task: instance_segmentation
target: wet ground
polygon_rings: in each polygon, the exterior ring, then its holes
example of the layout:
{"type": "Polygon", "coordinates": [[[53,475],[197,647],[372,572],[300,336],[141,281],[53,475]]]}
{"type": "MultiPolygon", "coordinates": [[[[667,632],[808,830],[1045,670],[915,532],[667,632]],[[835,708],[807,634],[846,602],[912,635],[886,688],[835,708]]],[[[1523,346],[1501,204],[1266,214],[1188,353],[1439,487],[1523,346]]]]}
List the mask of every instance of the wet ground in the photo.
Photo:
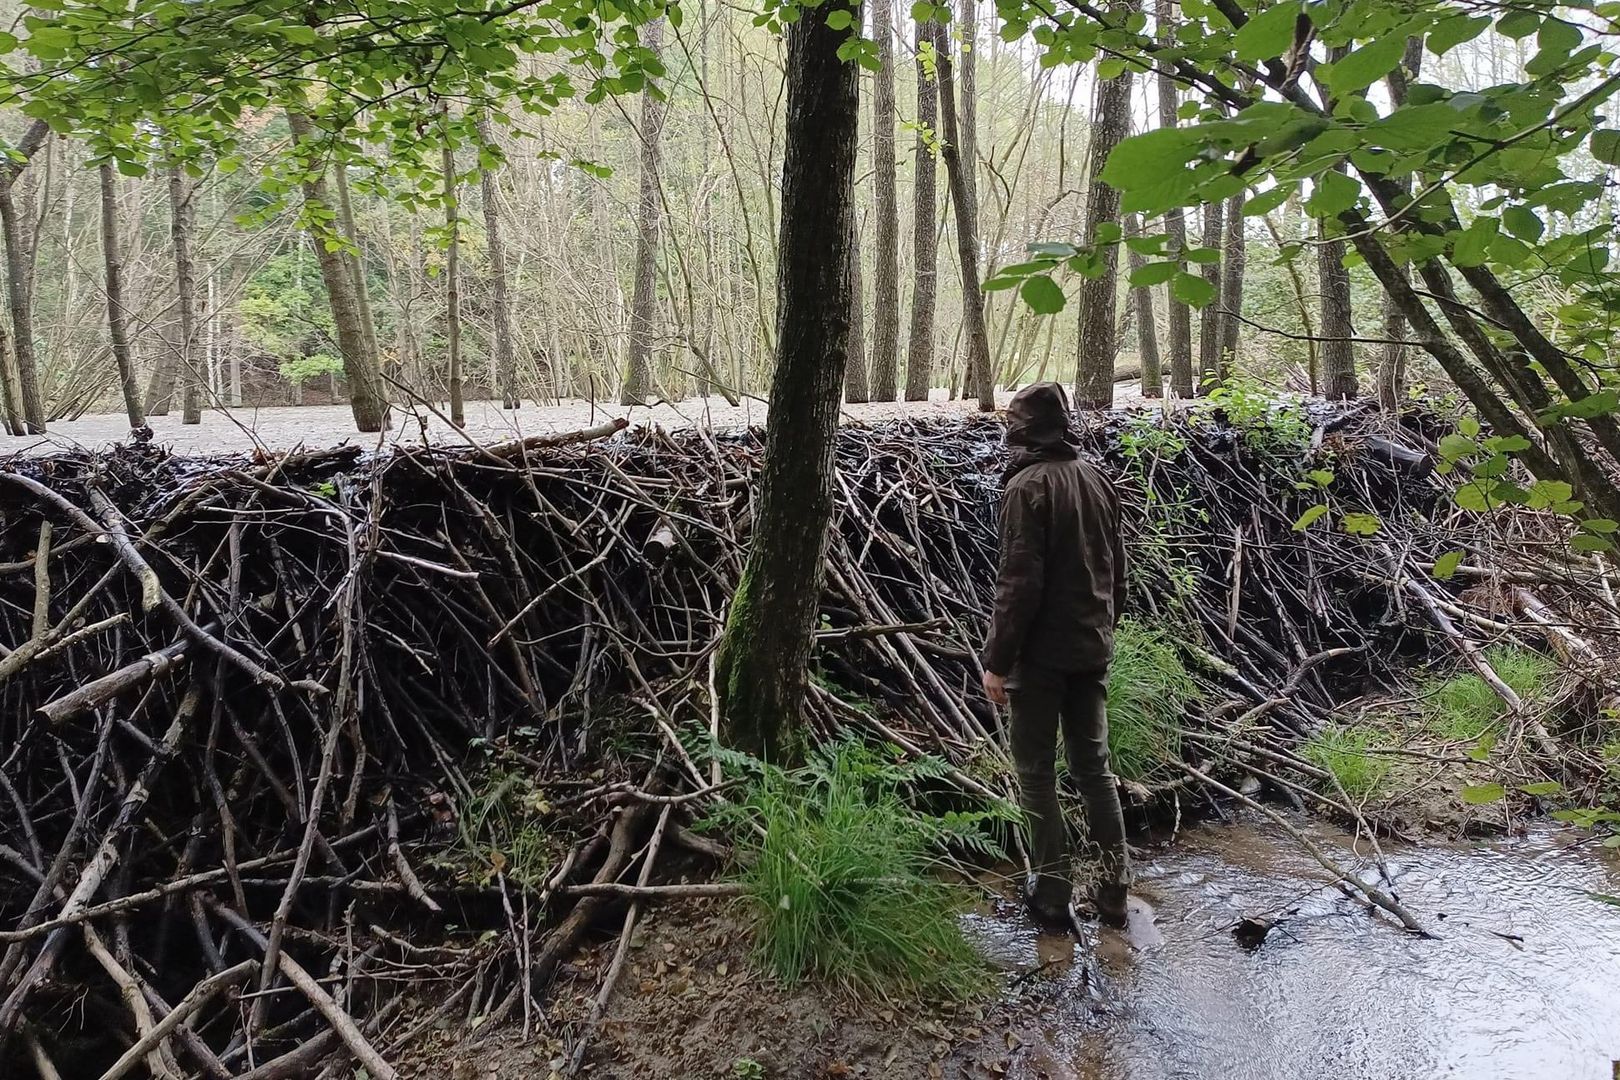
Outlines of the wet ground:
{"type": "MultiPolygon", "coordinates": [[[[613,417],[627,417],[633,424],[652,423],[667,427],[703,426],[720,429],[765,423],[767,408],[762,400],[744,397],[735,407],[719,396],[644,406],[622,406],[615,403],[574,400],[540,407],[530,403],[515,411],[501,409],[496,401],[467,401],[465,435],[456,432],[445,419],[446,407],[396,406],[393,427],[381,436],[357,434],[348,405],[222,409],[205,410],[200,425],[183,425],[179,413],[149,419],[157,444],[187,453],[314,448],[350,443],[370,449],[382,444],[459,444],[470,438],[482,444],[533,435],[580,430],[613,417]]],[[[128,438],[128,422],[122,413],[88,415],[76,420],[52,422],[46,436],[17,437],[0,434],[0,457],[13,452],[40,452],[54,446],[102,448],[128,438]]],[[[847,422],[872,422],[906,416],[958,416],[976,412],[976,401],[950,401],[945,391],[935,390],[930,402],[882,402],[844,406],[847,422]]],[[[1137,382],[1116,385],[1116,404],[1125,405],[1142,401],[1137,382]]],[[[1003,392],[997,399],[1004,406],[1010,395],[1003,392]]]]}
{"type": "MultiPolygon", "coordinates": [[[[1550,830],[1520,841],[1386,851],[1396,893],[1436,937],[1427,941],[1407,935],[1334,889],[1321,889],[1322,871],[1291,839],[1264,826],[1199,827],[1141,862],[1139,893],[1155,909],[1152,918],[1139,906],[1125,935],[1108,932],[1079,949],[1042,938],[1005,916],[973,916],[971,930],[997,962],[1018,972],[1017,993],[1043,999],[1037,1024],[1006,1075],[1093,1080],[1288,1080],[1332,1077],[1389,1080],[1612,1080],[1620,1070],[1620,909],[1590,895],[1620,893],[1620,863],[1595,847],[1573,848],[1580,834],[1550,830]],[[1276,922],[1253,952],[1240,945],[1231,928],[1246,917],[1276,922]]],[[[1319,835],[1348,860],[1344,837],[1324,828],[1319,835]]]]}

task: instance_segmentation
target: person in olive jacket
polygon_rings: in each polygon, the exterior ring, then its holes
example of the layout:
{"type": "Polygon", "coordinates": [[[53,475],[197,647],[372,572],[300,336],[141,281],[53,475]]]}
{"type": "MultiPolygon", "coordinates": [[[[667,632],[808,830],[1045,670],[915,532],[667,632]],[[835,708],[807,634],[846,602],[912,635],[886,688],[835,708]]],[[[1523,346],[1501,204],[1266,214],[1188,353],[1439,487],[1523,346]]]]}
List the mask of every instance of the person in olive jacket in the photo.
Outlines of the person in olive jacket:
{"type": "Polygon", "coordinates": [[[1083,796],[1091,841],[1101,849],[1101,863],[1091,899],[1102,921],[1123,926],[1130,871],[1121,806],[1109,762],[1106,687],[1115,628],[1124,603],[1126,564],[1118,496],[1102,473],[1079,457],[1066,394],[1060,385],[1046,381],[1021,389],[1009,403],[1006,441],[1010,451],[1000,515],[999,571],[993,621],[982,656],[984,690],[994,703],[1011,705],[1011,746],[1030,834],[1034,881],[1024,896],[1034,919],[1046,929],[1064,930],[1073,923],[1066,832],[1056,791],[1055,754],[1060,725],[1069,769],[1083,796]]]}

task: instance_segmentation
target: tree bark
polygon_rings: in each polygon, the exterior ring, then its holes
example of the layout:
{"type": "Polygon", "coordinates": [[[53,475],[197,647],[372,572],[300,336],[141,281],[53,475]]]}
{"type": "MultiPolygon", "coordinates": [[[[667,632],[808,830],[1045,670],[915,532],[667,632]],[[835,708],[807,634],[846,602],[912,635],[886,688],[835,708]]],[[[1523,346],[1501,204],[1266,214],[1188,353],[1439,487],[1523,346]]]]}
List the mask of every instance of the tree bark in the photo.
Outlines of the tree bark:
{"type": "Polygon", "coordinates": [[[1355,363],[1349,274],[1343,263],[1345,245],[1343,239],[1329,238],[1325,222],[1317,246],[1320,301],[1322,383],[1324,396],[1330,400],[1346,400],[1355,398],[1359,391],[1355,363]]]}
{"type": "Polygon", "coordinates": [[[876,40],[879,68],[874,74],[873,157],[876,202],[873,340],[871,363],[871,396],[880,401],[893,401],[897,395],[899,331],[899,271],[898,254],[899,234],[895,132],[895,56],[892,0],[874,0],[872,7],[872,33],[876,40]]]}
{"type": "MultiPolygon", "coordinates": [[[[1200,311],[1199,352],[1199,392],[1204,393],[1224,379],[1221,349],[1224,335],[1222,309],[1222,273],[1220,262],[1205,262],[1200,265],[1201,278],[1214,290],[1214,296],[1200,311]]],[[[1203,230],[1201,246],[1218,252],[1222,249],[1224,240],[1223,203],[1205,203],[1203,210],[1203,230]]]]}
{"type": "MultiPolygon", "coordinates": [[[[1151,286],[1138,285],[1130,287],[1136,309],[1140,366],[1141,393],[1145,398],[1161,398],[1163,391],[1163,376],[1151,286]]],[[[1129,273],[1133,274],[1146,265],[1146,257],[1127,246],[1127,265],[1129,273]]],[[[1135,215],[1127,216],[1124,228],[1126,236],[1140,236],[1145,230],[1135,215]]]]}
{"type": "MultiPolygon", "coordinates": [[[[28,324],[28,340],[24,343],[22,329],[14,326],[15,349],[8,340],[5,327],[0,324],[0,404],[7,429],[14,435],[26,434],[34,427],[29,406],[30,397],[35,401],[39,424],[36,433],[43,432],[44,416],[43,402],[39,390],[31,328],[28,324]],[[32,392],[25,387],[24,364],[28,367],[27,379],[31,380],[32,392]]],[[[33,156],[48,140],[51,130],[45,121],[35,119],[29,126],[8,155],[0,159],[0,224],[4,225],[9,278],[14,272],[11,263],[13,242],[17,244],[25,269],[31,269],[32,255],[24,251],[11,189],[33,156]]],[[[30,296],[31,273],[23,273],[25,308],[32,312],[26,301],[30,296]]]]}
{"type": "Polygon", "coordinates": [[[119,383],[130,427],[134,429],[144,426],[145,420],[140,391],[136,380],[127,324],[127,311],[122,279],[123,272],[118,233],[117,192],[114,168],[110,162],[103,161],[98,168],[101,200],[101,224],[105,271],[105,285],[111,346],[119,377],[119,383]]]}
{"type": "Polygon", "coordinates": [[[937,163],[929,141],[936,136],[938,121],[938,91],[936,83],[926,70],[922,58],[922,44],[932,41],[932,31],[927,23],[919,23],[916,28],[917,131],[914,148],[913,225],[913,255],[915,279],[911,306],[905,394],[906,401],[927,401],[933,378],[935,315],[937,284],[937,163]]]}
{"type": "Polygon", "coordinates": [[[1227,202],[1223,259],[1223,280],[1221,288],[1221,298],[1224,311],[1222,322],[1220,371],[1222,380],[1229,377],[1235,364],[1240,336],[1244,277],[1246,270],[1246,243],[1243,213],[1245,199],[1242,192],[1231,197],[1227,202]]]}
{"type": "Polygon", "coordinates": [[[1114,78],[1099,81],[1090,140],[1084,244],[1102,261],[1103,271],[1096,277],[1083,279],[1079,289],[1075,406],[1079,409],[1107,409],[1113,405],[1113,379],[1118,343],[1116,326],[1118,243],[1097,244],[1098,229],[1105,223],[1119,223],[1120,191],[1099,179],[1109,156],[1126,136],[1130,127],[1132,75],[1129,68],[1114,78]]]}
{"type": "Polygon", "coordinates": [[[962,289],[963,317],[968,351],[965,392],[975,397],[980,411],[993,411],[995,407],[994,388],[978,261],[978,237],[975,225],[975,207],[967,176],[971,163],[963,160],[948,36],[943,26],[930,24],[933,34],[941,116],[944,130],[943,151],[955,218],[962,289]]]}
{"type": "Polygon", "coordinates": [[[820,11],[787,27],[787,94],[778,273],[777,362],[772,383],[768,431],[747,563],[731,607],[718,657],[717,674],[726,737],[730,744],[774,762],[790,761],[795,753],[809,657],[822,589],[825,539],[833,508],[834,448],[850,331],[849,252],[852,184],[857,142],[858,67],[837,57],[847,33],[829,28],[820,11]]]}
{"type": "Polygon", "coordinates": [[[168,181],[171,215],[171,236],[175,263],[180,341],[177,354],[178,375],[182,392],[182,423],[199,424],[201,419],[203,373],[195,355],[194,345],[197,339],[195,264],[192,251],[193,229],[193,205],[181,166],[175,164],[168,171],[168,181]]]}
{"type": "Polygon", "coordinates": [[[356,304],[361,323],[361,329],[368,354],[374,358],[379,358],[381,354],[376,336],[374,314],[370,301],[369,282],[348,180],[348,165],[339,161],[333,172],[338,201],[340,231],[352,247],[340,253],[352,277],[356,304]]]}
{"type": "MultiPolygon", "coordinates": [[[[850,216],[849,260],[850,324],[848,355],[845,379],[845,400],[852,403],[864,403],[871,400],[865,353],[864,322],[864,294],[859,229],[856,223],[856,216],[852,209],[850,216]]],[[[853,188],[850,194],[851,207],[855,204],[853,188]]]]}
{"type": "MultiPolygon", "coordinates": [[[[493,332],[492,339],[495,377],[504,408],[516,409],[522,406],[517,377],[506,258],[499,217],[499,186],[495,170],[480,166],[480,178],[491,288],[493,332]]],[[[494,131],[486,113],[481,114],[477,122],[478,139],[486,146],[494,146],[494,131]]],[[[542,357],[541,364],[539,396],[548,399],[553,393],[551,376],[542,357]]]]}
{"type": "MultiPolygon", "coordinates": [[[[648,87],[643,93],[640,131],[641,143],[641,167],[638,209],[638,234],[628,349],[620,401],[625,405],[645,403],[652,391],[651,360],[656,312],[656,276],[662,209],[659,185],[660,149],[665,106],[648,87]]],[[[642,33],[642,45],[656,52],[662,44],[663,22],[661,18],[645,24],[642,33]]]]}
{"type": "MultiPolygon", "coordinates": [[[[1380,407],[1391,412],[1398,410],[1405,391],[1405,376],[1408,354],[1408,347],[1399,343],[1407,333],[1407,321],[1400,304],[1387,292],[1383,301],[1383,336],[1387,339],[1380,351],[1376,382],[1380,407]]],[[[1406,104],[1409,81],[1418,77],[1424,52],[1424,44],[1422,38],[1413,38],[1408,41],[1401,65],[1386,80],[1392,107],[1398,108],[1406,104]]],[[[1403,179],[1399,183],[1403,192],[1409,193],[1411,189],[1410,179],[1403,179]]]]}
{"type": "MultiPolygon", "coordinates": [[[[381,431],[389,424],[389,402],[374,346],[374,338],[364,330],[362,310],[356,292],[356,277],[343,251],[330,249],[324,236],[312,229],[310,237],[327,291],[350,394],[351,409],[359,432],[381,431]]],[[[332,221],[334,211],[324,172],[312,170],[303,183],[305,203],[323,220],[332,221]]],[[[309,141],[314,127],[305,114],[289,108],[287,115],[294,138],[300,142],[309,141]]]]}
{"type": "MultiPolygon", "coordinates": [[[[1181,397],[1191,397],[1195,392],[1192,352],[1191,314],[1188,305],[1176,298],[1172,291],[1167,294],[1168,345],[1172,392],[1181,397]]],[[[1160,128],[1177,127],[1178,120],[1179,94],[1176,83],[1167,70],[1161,68],[1157,81],[1160,128]]],[[[1168,244],[1168,257],[1176,261],[1178,272],[1186,271],[1182,255],[1186,248],[1186,229],[1184,212],[1179,206],[1166,212],[1164,221],[1168,244]]],[[[1155,0],[1156,38],[1162,43],[1171,43],[1175,12],[1173,0],[1155,0]]]]}
{"type": "Polygon", "coordinates": [[[32,299],[29,284],[29,255],[26,247],[23,222],[13,195],[13,182],[0,183],[0,228],[3,232],[7,274],[7,296],[12,320],[14,365],[16,370],[20,410],[25,428],[29,434],[43,434],[46,430],[46,415],[39,375],[32,318],[32,299]]]}
{"type": "Polygon", "coordinates": [[[440,114],[442,140],[441,155],[442,190],[447,236],[447,250],[445,274],[449,396],[451,422],[458,428],[465,427],[464,381],[460,292],[459,191],[455,153],[449,121],[449,103],[443,101],[440,114]]]}

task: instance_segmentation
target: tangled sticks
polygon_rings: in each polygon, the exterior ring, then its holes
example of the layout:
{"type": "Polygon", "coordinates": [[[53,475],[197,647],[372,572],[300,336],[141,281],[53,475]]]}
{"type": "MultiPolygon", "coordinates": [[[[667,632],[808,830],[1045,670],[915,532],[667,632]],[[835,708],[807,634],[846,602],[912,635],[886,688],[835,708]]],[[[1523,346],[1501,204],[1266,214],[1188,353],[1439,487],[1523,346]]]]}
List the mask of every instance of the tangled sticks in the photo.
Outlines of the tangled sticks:
{"type": "MultiPolygon", "coordinates": [[[[584,931],[622,901],[659,895],[653,863],[661,849],[715,847],[681,828],[682,817],[719,789],[690,750],[713,725],[709,663],[743,559],[759,440],[746,433],[634,431],[602,429],[478,450],[420,449],[371,458],[343,448],[262,461],[180,459],[150,448],[10,461],[0,477],[0,1063],[50,1076],[308,1076],[330,1060],[353,1060],[383,1078],[413,1037],[453,1017],[545,1020],[536,997],[584,931]],[[498,856],[475,881],[438,861],[480,790],[468,749],[494,745],[544,782],[555,806],[548,867],[517,879],[498,856]],[[652,733],[657,748],[632,767],[608,752],[624,729],[652,733]],[[498,935],[446,934],[448,923],[498,935]]],[[[1133,505],[1134,598],[1144,614],[1186,629],[1182,647],[1221,695],[1207,715],[1190,718],[1187,771],[1208,791],[1223,769],[1263,773],[1280,797],[1309,799],[1354,814],[1289,747],[1400,660],[1451,647],[1487,669],[1474,641],[1503,632],[1558,638],[1569,651],[1609,652],[1601,563],[1496,549],[1497,525],[1447,512],[1440,481],[1396,460],[1422,436],[1394,431],[1400,445],[1372,441],[1360,414],[1333,415],[1318,426],[1336,477],[1304,481],[1303,445],[1277,451],[1208,420],[1115,417],[1089,434],[1133,505]],[[1483,613],[1431,578],[1429,564],[1459,547],[1470,552],[1459,578],[1535,604],[1483,613]],[[1381,515],[1375,536],[1345,530],[1349,506],[1381,515]],[[1335,507],[1318,525],[1296,531],[1299,515],[1323,498],[1335,507]]],[[[993,578],[1000,427],[978,419],[846,429],[839,440],[838,507],[806,721],[823,739],[851,729],[948,759],[964,789],[1003,791],[994,713],[973,689],[993,578]]]]}

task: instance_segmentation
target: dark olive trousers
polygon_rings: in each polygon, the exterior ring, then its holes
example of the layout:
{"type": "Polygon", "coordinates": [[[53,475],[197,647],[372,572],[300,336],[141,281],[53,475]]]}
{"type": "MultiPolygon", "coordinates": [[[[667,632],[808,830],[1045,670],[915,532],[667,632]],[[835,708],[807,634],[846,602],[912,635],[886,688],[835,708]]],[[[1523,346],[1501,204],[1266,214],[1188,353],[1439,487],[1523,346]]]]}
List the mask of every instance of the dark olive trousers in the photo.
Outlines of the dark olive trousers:
{"type": "Polygon", "coordinates": [[[1106,672],[1065,672],[1022,666],[1008,686],[1011,708],[1011,746],[1031,842],[1030,858],[1036,874],[1035,904],[1048,911],[1061,911],[1070,901],[1072,891],[1066,829],[1057,797],[1056,772],[1057,735],[1061,728],[1068,769],[1084,803],[1090,841],[1100,849],[1099,885],[1128,885],[1130,873],[1123,818],[1115,777],[1110,771],[1106,701],[1106,672]]]}

